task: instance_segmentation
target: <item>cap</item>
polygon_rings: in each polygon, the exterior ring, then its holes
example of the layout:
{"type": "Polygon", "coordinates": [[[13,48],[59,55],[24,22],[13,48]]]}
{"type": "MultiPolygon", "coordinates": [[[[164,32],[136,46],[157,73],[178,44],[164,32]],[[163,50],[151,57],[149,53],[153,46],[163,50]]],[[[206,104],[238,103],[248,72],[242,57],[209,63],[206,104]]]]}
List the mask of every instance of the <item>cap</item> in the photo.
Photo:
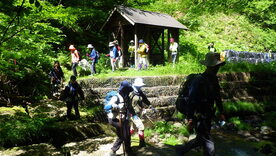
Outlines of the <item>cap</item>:
{"type": "Polygon", "coordinates": [[[145,40],[141,39],[140,38],[139,43],[144,43],[144,41],[145,40]]]}

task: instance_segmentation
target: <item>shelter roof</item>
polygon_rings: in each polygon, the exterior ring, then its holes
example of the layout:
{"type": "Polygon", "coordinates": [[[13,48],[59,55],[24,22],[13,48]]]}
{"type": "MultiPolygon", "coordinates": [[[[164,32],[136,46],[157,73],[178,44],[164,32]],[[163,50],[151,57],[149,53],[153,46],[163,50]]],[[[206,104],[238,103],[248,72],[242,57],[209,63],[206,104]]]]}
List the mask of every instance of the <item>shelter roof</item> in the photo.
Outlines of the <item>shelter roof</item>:
{"type": "Polygon", "coordinates": [[[169,15],[167,14],[160,13],[147,11],[141,10],[134,8],[127,7],[119,5],[120,6],[116,6],[115,8],[104,25],[103,28],[107,23],[110,19],[111,19],[113,14],[117,11],[120,14],[132,25],[138,24],[142,24],[156,26],[171,28],[176,28],[188,30],[188,28],[169,15]]]}

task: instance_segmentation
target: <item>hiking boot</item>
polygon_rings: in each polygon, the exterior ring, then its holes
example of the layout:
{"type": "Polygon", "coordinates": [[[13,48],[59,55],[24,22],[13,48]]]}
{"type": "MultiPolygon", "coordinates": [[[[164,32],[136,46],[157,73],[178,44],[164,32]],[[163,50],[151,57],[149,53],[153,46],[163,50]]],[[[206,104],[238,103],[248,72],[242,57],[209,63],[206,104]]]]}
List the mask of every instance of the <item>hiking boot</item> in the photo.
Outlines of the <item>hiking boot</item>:
{"type": "Polygon", "coordinates": [[[132,149],[130,149],[126,150],[126,154],[125,152],[126,156],[136,156],[136,155],[133,151],[132,149]]]}
{"type": "Polygon", "coordinates": [[[109,156],[116,156],[116,151],[111,150],[111,153],[110,151],[109,156]]]}
{"type": "Polygon", "coordinates": [[[175,148],[176,156],[183,156],[184,154],[183,149],[182,151],[183,145],[176,145],[175,148]]]}
{"type": "Polygon", "coordinates": [[[139,143],[139,147],[146,147],[146,144],[144,140],[140,140],[139,143]]]}

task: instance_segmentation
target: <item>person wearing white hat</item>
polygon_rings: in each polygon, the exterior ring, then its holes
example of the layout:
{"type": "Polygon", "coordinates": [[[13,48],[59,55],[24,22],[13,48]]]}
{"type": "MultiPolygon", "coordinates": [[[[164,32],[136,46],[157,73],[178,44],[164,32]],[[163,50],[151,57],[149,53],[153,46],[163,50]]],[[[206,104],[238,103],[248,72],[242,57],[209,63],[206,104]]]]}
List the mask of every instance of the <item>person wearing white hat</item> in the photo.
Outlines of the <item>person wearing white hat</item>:
{"type": "Polygon", "coordinates": [[[90,53],[89,58],[90,56],[91,64],[91,75],[96,74],[96,64],[98,60],[98,57],[97,52],[93,46],[92,44],[88,44],[87,48],[89,49],[90,53]]]}
{"type": "Polygon", "coordinates": [[[141,116],[142,112],[145,107],[148,107],[155,111],[156,111],[151,105],[150,101],[148,99],[141,89],[145,85],[142,78],[137,78],[133,81],[135,82],[132,84],[133,91],[130,95],[132,110],[134,110],[130,112],[131,114],[133,123],[131,123],[130,133],[132,134],[134,133],[134,129],[133,124],[134,123],[138,130],[139,141],[139,145],[140,147],[144,147],[146,146],[144,136],[144,125],[142,122],[142,121],[139,116],[141,116]]]}
{"type": "Polygon", "coordinates": [[[80,57],[79,54],[75,47],[73,46],[75,45],[71,45],[70,44],[69,49],[71,53],[71,57],[72,67],[73,75],[77,77],[77,70],[76,69],[80,60],[79,61],[80,57]]]}
{"type": "Polygon", "coordinates": [[[115,45],[114,42],[109,42],[110,54],[109,52],[110,60],[113,73],[115,71],[117,67],[117,61],[119,56],[118,51],[118,50],[115,45]]]}
{"type": "Polygon", "coordinates": [[[226,63],[220,58],[220,53],[210,52],[205,55],[205,59],[199,62],[207,67],[204,73],[200,74],[191,81],[189,88],[189,99],[187,105],[187,114],[188,124],[187,126],[190,131],[194,128],[197,134],[195,139],[191,140],[187,143],[182,145],[177,145],[176,148],[177,156],[182,156],[190,150],[199,146],[203,146],[204,151],[204,155],[212,156],[215,155],[215,150],[214,143],[211,136],[210,132],[211,128],[211,123],[212,119],[215,115],[215,110],[214,103],[216,103],[216,107],[220,113],[221,122],[225,120],[223,113],[223,107],[221,98],[220,93],[220,87],[217,75],[218,69],[226,63]]]}

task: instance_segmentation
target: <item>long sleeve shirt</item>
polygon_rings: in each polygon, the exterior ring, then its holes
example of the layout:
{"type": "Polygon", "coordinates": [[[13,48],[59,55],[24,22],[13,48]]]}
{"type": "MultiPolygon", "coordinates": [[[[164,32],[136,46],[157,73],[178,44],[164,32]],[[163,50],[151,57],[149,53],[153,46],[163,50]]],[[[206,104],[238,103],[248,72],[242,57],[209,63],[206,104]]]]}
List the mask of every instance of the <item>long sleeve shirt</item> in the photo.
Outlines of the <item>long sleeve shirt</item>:
{"type": "Polygon", "coordinates": [[[174,43],[171,43],[169,49],[172,53],[172,54],[176,54],[178,50],[178,44],[176,42],[172,42],[174,43]]]}
{"type": "Polygon", "coordinates": [[[98,58],[97,57],[97,51],[94,49],[93,48],[90,54],[90,58],[92,61],[93,62],[97,62],[98,58]]]}
{"type": "Polygon", "coordinates": [[[189,88],[189,93],[188,112],[188,116],[187,114],[188,119],[193,119],[195,114],[197,113],[209,119],[213,117],[215,112],[214,105],[216,102],[216,106],[221,114],[223,111],[222,101],[221,99],[220,92],[220,88],[217,76],[205,73],[204,72],[201,76],[197,76],[191,83],[190,87],[189,88]]]}

